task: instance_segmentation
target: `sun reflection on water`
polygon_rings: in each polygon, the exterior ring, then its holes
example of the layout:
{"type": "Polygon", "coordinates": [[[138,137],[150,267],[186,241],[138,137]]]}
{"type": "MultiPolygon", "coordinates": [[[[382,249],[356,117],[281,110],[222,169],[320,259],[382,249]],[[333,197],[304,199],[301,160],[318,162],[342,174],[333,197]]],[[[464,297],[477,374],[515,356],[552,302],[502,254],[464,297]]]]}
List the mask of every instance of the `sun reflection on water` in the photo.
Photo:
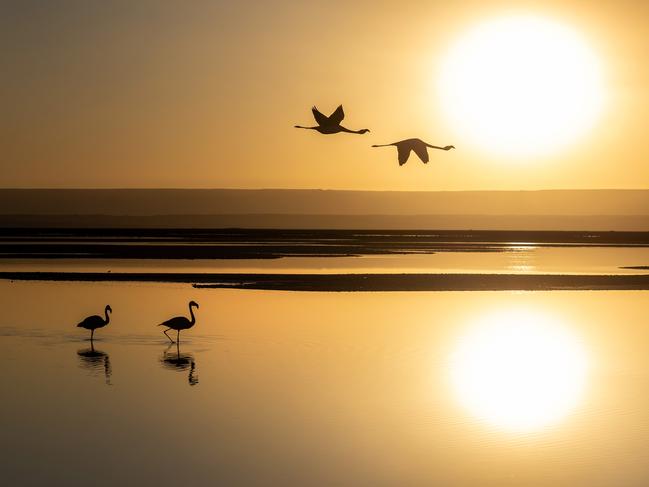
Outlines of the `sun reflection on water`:
{"type": "Polygon", "coordinates": [[[536,268],[535,262],[536,256],[536,251],[538,247],[526,244],[513,244],[507,247],[507,253],[509,261],[507,268],[511,271],[525,273],[534,271],[536,268]]]}
{"type": "Polygon", "coordinates": [[[475,417],[497,427],[516,432],[532,432],[559,421],[578,405],[583,394],[588,372],[588,358],[582,342],[554,318],[536,310],[526,309],[513,309],[493,313],[477,320],[460,340],[451,357],[449,370],[451,382],[460,403],[475,417]]]}

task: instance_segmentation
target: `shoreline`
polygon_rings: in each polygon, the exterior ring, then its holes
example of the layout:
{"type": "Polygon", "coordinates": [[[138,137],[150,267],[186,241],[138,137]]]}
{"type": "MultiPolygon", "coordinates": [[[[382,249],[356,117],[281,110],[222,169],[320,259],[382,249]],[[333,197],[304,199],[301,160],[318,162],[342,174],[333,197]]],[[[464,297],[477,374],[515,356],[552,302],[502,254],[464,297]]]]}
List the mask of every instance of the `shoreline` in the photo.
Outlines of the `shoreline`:
{"type": "Polygon", "coordinates": [[[476,231],[374,230],[255,230],[235,229],[221,230],[107,229],[6,229],[0,229],[0,254],[3,259],[132,259],[141,260],[158,259],[181,260],[204,259],[276,259],[290,257],[353,257],[369,255],[428,254],[447,252],[468,252],[487,253],[516,251],[521,248],[550,247],[560,248],[595,247],[626,248],[649,248],[649,232],[476,231]]]}
{"type": "Polygon", "coordinates": [[[140,282],[163,283],[185,283],[202,289],[217,288],[293,291],[349,292],[360,291],[507,291],[594,290],[649,290],[649,274],[629,275],[580,275],[558,274],[249,274],[197,273],[110,273],[76,272],[0,272],[0,279],[14,281],[98,282],[140,282]]]}

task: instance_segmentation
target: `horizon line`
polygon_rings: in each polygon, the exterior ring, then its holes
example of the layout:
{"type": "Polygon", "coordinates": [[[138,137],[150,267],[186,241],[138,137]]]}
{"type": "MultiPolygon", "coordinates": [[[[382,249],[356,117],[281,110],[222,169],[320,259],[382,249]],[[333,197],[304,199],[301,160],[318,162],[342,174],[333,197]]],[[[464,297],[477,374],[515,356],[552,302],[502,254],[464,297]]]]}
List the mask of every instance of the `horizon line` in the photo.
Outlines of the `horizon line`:
{"type": "Polygon", "coordinates": [[[530,189],[470,189],[448,190],[405,190],[383,189],[350,189],[328,188],[286,188],[270,187],[256,188],[234,187],[117,187],[67,187],[63,188],[51,187],[0,187],[0,191],[86,191],[90,190],[103,191],[312,191],[363,192],[402,193],[427,193],[496,192],[538,192],[561,191],[648,191],[649,187],[645,188],[552,188],[530,189]]]}

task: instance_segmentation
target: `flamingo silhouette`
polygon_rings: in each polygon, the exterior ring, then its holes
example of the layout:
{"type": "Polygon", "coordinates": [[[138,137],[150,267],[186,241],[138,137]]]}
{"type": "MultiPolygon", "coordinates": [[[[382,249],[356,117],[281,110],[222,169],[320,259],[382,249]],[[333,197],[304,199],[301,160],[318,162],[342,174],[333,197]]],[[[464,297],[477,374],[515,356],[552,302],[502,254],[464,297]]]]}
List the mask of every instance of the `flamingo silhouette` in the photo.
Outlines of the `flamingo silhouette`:
{"type": "Polygon", "coordinates": [[[174,317],[158,325],[159,326],[165,326],[168,328],[163,332],[172,343],[174,342],[171,338],[167,333],[170,329],[177,330],[177,341],[179,341],[179,334],[181,330],[189,329],[194,326],[196,320],[193,311],[194,305],[198,310],[199,306],[195,301],[189,301],[189,308],[191,320],[183,316],[174,317]]]}
{"type": "Polygon", "coordinates": [[[372,145],[372,147],[377,147],[396,146],[398,151],[398,161],[400,166],[404,165],[408,160],[411,151],[414,151],[423,163],[428,163],[429,159],[427,148],[428,147],[447,151],[456,148],[452,145],[442,147],[431,145],[417,138],[412,138],[389,144],[377,145],[372,145]]]}
{"type": "Polygon", "coordinates": [[[90,341],[92,341],[94,337],[94,330],[98,328],[102,328],[108,324],[110,320],[109,312],[112,312],[110,305],[106,305],[105,310],[105,319],[98,315],[89,316],[79,323],[77,326],[91,331],[90,341]]]}
{"type": "Polygon", "coordinates": [[[309,127],[297,125],[293,126],[296,128],[315,130],[322,134],[333,134],[343,132],[358,134],[364,134],[370,131],[367,129],[363,129],[356,131],[348,129],[340,125],[345,115],[341,104],[331,115],[327,117],[319,111],[316,107],[312,107],[312,112],[315,119],[318,124],[317,126],[309,127]]]}

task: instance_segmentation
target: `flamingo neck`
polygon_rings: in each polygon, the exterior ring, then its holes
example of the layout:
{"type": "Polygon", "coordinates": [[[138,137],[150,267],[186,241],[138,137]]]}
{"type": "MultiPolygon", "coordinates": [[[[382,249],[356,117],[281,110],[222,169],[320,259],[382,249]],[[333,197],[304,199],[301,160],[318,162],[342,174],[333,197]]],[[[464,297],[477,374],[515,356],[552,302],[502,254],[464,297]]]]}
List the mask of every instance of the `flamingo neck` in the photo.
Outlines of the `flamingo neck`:
{"type": "Polygon", "coordinates": [[[309,127],[296,125],[294,126],[295,128],[306,129],[315,130],[319,128],[320,127],[309,127]]]}
{"type": "Polygon", "coordinates": [[[348,129],[344,127],[340,126],[341,130],[341,131],[349,133],[360,134],[364,133],[360,130],[356,130],[358,131],[348,129]]]}
{"type": "Polygon", "coordinates": [[[190,304],[189,309],[191,318],[190,322],[193,326],[195,323],[195,317],[193,311],[193,306],[191,305],[190,304]]]}
{"type": "Polygon", "coordinates": [[[108,324],[110,320],[110,314],[108,308],[106,308],[105,311],[105,324],[108,324]]]}

